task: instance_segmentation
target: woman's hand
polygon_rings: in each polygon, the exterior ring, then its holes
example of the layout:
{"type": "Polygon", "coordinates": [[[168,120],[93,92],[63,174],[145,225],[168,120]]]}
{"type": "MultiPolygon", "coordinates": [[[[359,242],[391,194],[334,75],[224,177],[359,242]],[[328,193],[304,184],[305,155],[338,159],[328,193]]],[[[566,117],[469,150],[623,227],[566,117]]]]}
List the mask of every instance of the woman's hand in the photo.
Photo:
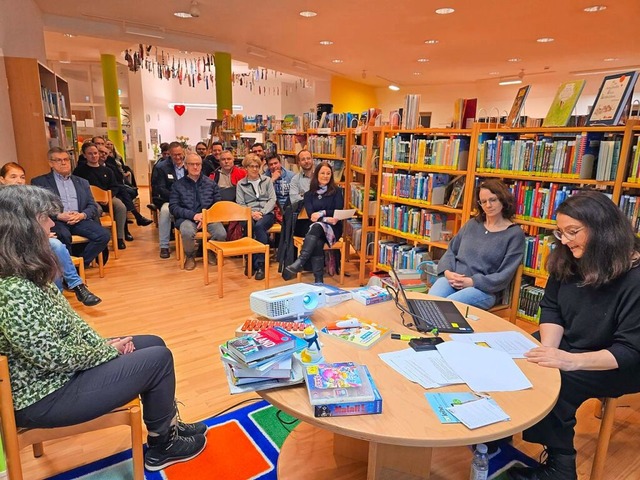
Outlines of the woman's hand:
{"type": "Polygon", "coordinates": [[[556,348],[543,346],[532,349],[524,354],[529,362],[536,363],[542,366],[552,368],[557,368],[564,371],[571,371],[579,369],[579,357],[575,354],[570,353],[556,348]]]}
{"type": "Polygon", "coordinates": [[[315,212],[311,214],[310,219],[313,222],[317,222],[321,217],[322,219],[322,213],[318,212],[315,212]]]}
{"type": "Polygon", "coordinates": [[[132,341],[132,337],[130,335],[129,337],[108,339],[107,344],[115,347],[121,355],[127,354],[132,352],[136,349],[132,341]]]}
{"type": "Polygon", "coordinates": [[[332,225],[336,225],[337,224],[339,220],[333,217],[325,217],[324,220],[325,223],[328,223],[332,225]]]}
{"type": "Polygon", "coordinates": [[[446,270],[444,273],[445,278],[447,279],[452,288],[459,289],[473,287],[473,282],[472,278],[468,277],[467,276],[446,270]]]}
{"type": "Polygon", "coordinates": [[[252,211],[251,215],[252,215],[253,220],[258,221],[263,218],[263,214],[261,212],[257,211],[252,211]]]}

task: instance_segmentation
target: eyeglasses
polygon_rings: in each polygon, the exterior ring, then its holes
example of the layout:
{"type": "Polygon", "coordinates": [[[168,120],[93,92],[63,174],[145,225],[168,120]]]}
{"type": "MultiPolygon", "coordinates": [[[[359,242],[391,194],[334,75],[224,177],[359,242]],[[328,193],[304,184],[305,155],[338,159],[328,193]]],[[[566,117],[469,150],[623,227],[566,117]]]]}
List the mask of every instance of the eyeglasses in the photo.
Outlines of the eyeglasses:
{"type": "Polygon", "coordinates": [[[561,241],[563,236],[567,241],[571,241],[575,240],[576,234],[585,228],[586,227],[580,227],[576,229],[571,231],[564,231],[557,229],[553,231],[553,235],[559,240],[561,241]]]}
{"type": "Polygon", "coordinates": [[[260,165],[250,165],[246,167],[249,169],[259,169],[260,167],[260,165]]]}
{"type": "Polygon", "coordinates": [[[478,201],[478,205],[482,206],[483,207],[489,204],[493,204],[498,202],[501,201],[497,198],[499,197],[492,197],[486,200],[482,200],[478,201]]]}
{"type": "Polygon", "coordinates": [[[70,158],[53,158],[55,159],[50,159],[50,162],[56,164],[65,163],[69,163],[71,162],[70,158]]]}
{"type": "Polygon", "coordinates": [[[187,166],[196,167],[202,167],[202,163],[195,163],[187,162],[186,164],[187,166]]]}

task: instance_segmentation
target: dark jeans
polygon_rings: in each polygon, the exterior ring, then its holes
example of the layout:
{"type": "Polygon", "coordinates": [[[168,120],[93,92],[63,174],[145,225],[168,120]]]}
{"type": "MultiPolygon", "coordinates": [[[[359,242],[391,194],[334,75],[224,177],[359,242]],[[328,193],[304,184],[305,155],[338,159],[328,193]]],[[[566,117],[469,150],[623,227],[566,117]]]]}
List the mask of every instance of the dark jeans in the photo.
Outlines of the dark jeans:
{"type": "Polygon", "coordinates": [[[110,232],[101,226],[99,222],[87,219],[81,221],[74,225],[70,225],[56,220],[52,230],[60,241],[66,246],[70,254],[72,254],[71,246],[72,242],[72,235],[79,235],[85,237],[89,240],[84,249],[82,255],[85,266],[89,266],[92,261],[95,260],[99,253],[105,250],[110,239],[110,232]]]}
{"type": "MultiPolygon", "coordinates": [[[[574,428],[576,424],[576,411],[583,402],[591,398],[618,397],[628,393],[640,392],[640,376],[636,370],[624,370],[589,371],[581,370],[579,371],[561,371],[561,386],[558,401],[549,414],[539,422],[523,432],[523,439],[529,442],[542,444],[548,447],[566,450],[574,450],[574,428]]],[[[568,352],[566,343],[562,342],[559,348],[568,352]]],[[[539,335],[536,331],[535,337],[539,340],[539,335]]]]}
{"type": "MultiPolygon", "coordinates": [[[[269,245],[269,236],[267,232],[273,225],[275,222],[275,215],[272,213],[267,213],[260,220],[256,221],[254,220],[252,225],[253,237],[258,241],[266,245],[269,245]]],[[[265,260],[264,258],[264,254],[253,254],[252,257],[253,269],[263,268],[265,260]]]]}
{"type": "Polygon", "coordinates": [[[15,412],[17,426],[30,428],[41,427],[48,428],[78,424],[98,417],[140,396],[144,407],[143,418],[148,430],[152,432],[163,433],[167,431],[176,413],[174,401],[175,397],[175,374],[172,354],[160,337],[149,335],[132,337],[136,350],[90,369],[79,372],[64,386],[48,395],[34,404],[15,412]]]}

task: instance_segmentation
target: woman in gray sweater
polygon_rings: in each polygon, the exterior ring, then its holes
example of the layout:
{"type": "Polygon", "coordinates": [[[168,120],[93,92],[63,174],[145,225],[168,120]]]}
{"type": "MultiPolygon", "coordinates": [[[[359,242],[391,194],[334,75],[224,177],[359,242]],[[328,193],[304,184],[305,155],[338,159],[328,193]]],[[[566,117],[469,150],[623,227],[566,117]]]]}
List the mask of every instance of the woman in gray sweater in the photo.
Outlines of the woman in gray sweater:
{"type": "Polygon", "coordinates": [[[511,281],[523,257],[525,236],[521,228],[511,220],[515,212],[515,199],[504,183],[498,180],[492,179],[483,182],[476,188],[476,198],[479,208],[478,214],[464,225],[450,243],[448,249],[437,265],[439,277],[430,289],[429,294],[457,301],[487,310],[495,304],[497,293],[505,289],[511,281]]]}

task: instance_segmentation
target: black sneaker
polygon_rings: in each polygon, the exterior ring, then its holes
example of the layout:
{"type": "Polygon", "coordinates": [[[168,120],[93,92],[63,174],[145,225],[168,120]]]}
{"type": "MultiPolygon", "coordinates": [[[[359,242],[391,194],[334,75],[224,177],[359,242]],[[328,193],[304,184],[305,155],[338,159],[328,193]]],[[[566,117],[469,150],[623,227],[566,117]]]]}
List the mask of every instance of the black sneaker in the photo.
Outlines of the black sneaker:
{"type": "Polygon", "coordinates": [[[75,294],[77,299],[86,306],[94,306],[100,303],[101,299],[88,290],[85,284],[80,284],[72,289],[75,294]]]}
{"type": "Polygon", "coordinates": [[[148,447],[145,453],[145,468],[150,471],[158,471],[174,464],[187,461],[199,455],[204,449],[206,445],[206,436],[199,434],[189,437],[183,437],[178,435],[176,427],[172,427],[170,431],[166,434],[154,437],[148,436],[148,447]]]}
{"type": "Polygon", "coordinates": [[[507,472],[507,478],[511,480],[577,480],[576,461],[576,454],[567,455],[567,454],[548,453],[547,459],[537,467],[532,468],[520,467],[511,468],[507,472]]]}
{"type": "Polygon", "coordinates": [[[179,421],[177,423],[177,432],[178,436],[183,437],[191,437],[197,435],[205,435],[208,428],[204,422],[186,423],[179,421]]]}

